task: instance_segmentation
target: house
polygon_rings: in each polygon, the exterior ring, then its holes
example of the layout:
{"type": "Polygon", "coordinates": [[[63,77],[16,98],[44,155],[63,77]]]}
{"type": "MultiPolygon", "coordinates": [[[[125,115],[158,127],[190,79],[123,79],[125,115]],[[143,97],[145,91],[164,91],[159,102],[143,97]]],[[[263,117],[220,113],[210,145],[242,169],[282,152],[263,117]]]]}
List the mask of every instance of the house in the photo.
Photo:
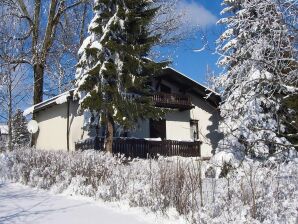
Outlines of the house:
{"type": "MultiPolygon", "coordinates": [[[[219,120],[219,114],[218,107],[220,100],[220,96],[215,92],[175,70],[169,67],[164,69],[161,75],[155,77],[152,82],[152,86],[157,92],[151,97],[157,107],[162,107],[171,109],[166,115],[164,119],[159,121],[151,120],[140,120],[135,130],[125,133],[126,143],[130,139],[148,141],[164,141],[168,143],[172,140],[177,145],[182,146],[186,146],[200,145],[201,157],[210,157],[217,144],[221,137],[217,132],[219,120]]],[[[79,143],[94,137],[94,131],[87,130],[84,126],[86,114],[77,114],[78,105],[78,101],[73,98],[73,90],[54,97],[25,110],[24,116],[34,112],[36,121],[38,122],[39,130],[35,137],[35,144],[37,148],[51,150],[57,150],[61,149],[68,150],[75,150],[79,143]]],[[[121,132],[116,132],[116,137],[121,137],[121,132]]],[[[157,145],[156,142],[151,144],[157,145]]]]}
{"type": "Polygon", "coordinates": [[[0,124],[0,146],[2,146],[6,145],[6,144],[8,140],[8,125],[4,124],[0,124]]]}

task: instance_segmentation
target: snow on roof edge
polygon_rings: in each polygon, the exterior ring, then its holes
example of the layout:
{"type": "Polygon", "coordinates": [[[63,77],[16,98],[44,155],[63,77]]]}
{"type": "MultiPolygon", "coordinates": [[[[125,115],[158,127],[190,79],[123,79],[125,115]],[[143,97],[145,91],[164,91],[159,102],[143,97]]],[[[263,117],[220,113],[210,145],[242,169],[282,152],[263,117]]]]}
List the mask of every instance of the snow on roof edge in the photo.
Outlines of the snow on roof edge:
{"type": "Polygon", "coordinates": [[[72,91],[76,90],[75,89],[71,89],[71,90],[64,92],[58,95],[41,102],[37,104],[33,105],[30,107],[25,109],[23,113],[24,116],[28,116],[28,115],[33,113],[36,108],[42,105],[44,107],[48,105],[53,102],[55,102],[57,104],[62,104],[68,102],[64,100],[65,99],[64,96],[70,96],[72,91]],[[63,98],[63,101],[62,99],[63,98]]]}
{"type": "Polygon", "coordinates": [[[33,113],[34,109],[34,105],[30,107],[25,109],[23,113],[23,116],[26,116],[32,113],[33,113]]]}

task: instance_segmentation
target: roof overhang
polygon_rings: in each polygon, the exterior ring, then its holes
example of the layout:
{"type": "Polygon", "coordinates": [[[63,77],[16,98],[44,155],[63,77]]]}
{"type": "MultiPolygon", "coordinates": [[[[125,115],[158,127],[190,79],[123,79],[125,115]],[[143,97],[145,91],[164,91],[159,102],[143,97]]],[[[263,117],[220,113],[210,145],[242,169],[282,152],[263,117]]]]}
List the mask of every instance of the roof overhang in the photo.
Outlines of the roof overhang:
{"type": "Polygon", "coordinates": [[[32,114],[39,111],[51,106],[66,103],[68,98],[73,96],[74,89],[73,89],[71,90],[70,90],[61,94],[46,100],[38,104],[36,104],[26,109],[23,113],[24,116],[26,116],[30,114],[32,114]]]}

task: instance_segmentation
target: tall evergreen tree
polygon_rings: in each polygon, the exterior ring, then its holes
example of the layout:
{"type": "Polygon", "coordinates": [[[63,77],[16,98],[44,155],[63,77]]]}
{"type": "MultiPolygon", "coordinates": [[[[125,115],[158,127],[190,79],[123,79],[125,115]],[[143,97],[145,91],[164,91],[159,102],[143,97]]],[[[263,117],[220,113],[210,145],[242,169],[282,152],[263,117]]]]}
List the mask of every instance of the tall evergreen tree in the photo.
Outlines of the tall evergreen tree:
{"type": "Polygon", "coordinates": [[[218,41],[218,50],[222,56],[219,62],[219,64],[225,67],[225,78],[223,97],[223,102],[220,108],[223,119],[220,125],[220,129],[224,135],[224,139],[220,142],[217,152],[226,151],[232,152],[238,159],[246,156],[262,158],[267,158],[272,155],[276,155],[289,150],[292,146],[288,140],[282,136],[285,128],[281,120],[289,110],[284,111],[281,107],[284,96],[294,95],[297,90],[293,85],[293,80],[297,79],[297,62],[294,56],[294,49],[287,28],[284,23],[282,16],[274,0],[224,0],[222,4],[226,6],[222,13],[229,13],[229,17],[222,19],[218,22],[227,25],[227,30],[223,33],[218,41]]]}
{"type": "Polygon", "coordinates": [[[158,9],[153,7],[153,1],[143,0],[96,0],[94,8],[95,15],[89,26],[89,31],[90,35],[84,41],[79,51],[80,59],[77,70],[76,79],[77,92],[80,99],[80,109],[91,111],[98,119],[97,123],[106,126],[105,143],[105,149],[111,152],[112,148],[113,134],[115,125],[118,124],[127,129],[132,128],[139,119],[148,118],[160,118],[163,114],[162,110],[155,108],[150,98],[151,89],[149,83],[153,75],[161,71],[167,63],[156,63],[146,58],[152,46],[158,43],[160,36],[151,36],[148,30],[148,26],[152,20],[158,9]]]}
{"type": "Polygon", "coordinates": [[[26,119],[23,115],[23,111],[19,109],[18,109],[12,119],[12,145],[17,146],[24,146],[29,144],[30,140],[30,134],[27,129],[27,123],[26,119]]]}

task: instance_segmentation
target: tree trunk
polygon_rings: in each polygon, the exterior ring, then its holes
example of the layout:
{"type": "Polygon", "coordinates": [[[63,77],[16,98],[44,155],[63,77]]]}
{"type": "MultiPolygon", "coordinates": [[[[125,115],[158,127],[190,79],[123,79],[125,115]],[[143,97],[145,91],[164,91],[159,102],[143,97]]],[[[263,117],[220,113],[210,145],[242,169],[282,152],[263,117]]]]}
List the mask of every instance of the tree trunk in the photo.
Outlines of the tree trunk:
{"type": "Polygon", "coordinates": [[[32,103],[37,104],[41,102],[42,102],[43,98],[43,90],[44,72],[44,65],[42,64],[36,64],[35,63],[34,68],[34,102],[32,103]]]}
{"type": "Polygon", "coordinates": [[[34,72],[34,80],[35,84],[34,87],[34,93],[33,102],[34,104],[38,104],[38,103],[42,102],[43,92],[43,81],[44,65],[40,64],[36,64],[33,66],[34,72]]]}
{"type": "Polygon", "coordinates": [[[113,138],[114,128],[114,121],[111,115],[107,115],[106,126],[107,124],[105,139],[105,151],[112,153],[113,138]]]}
{"type": "MultiPolygon", "coordinates": [[[[42,64],[34,64],[33,68],[34,70],[34,90],[33,103],[34,105],[39,103],[42,102],[43,98],[43,90],[44,72],[44,65],[42,64]]],[[[32,134],[31,145],[32,146],[34,146],[36,143],[36,134],[32,134]]],[[[33,115],[31,119],[36,120],[36,115],[33,111],[33,115]]]]}

